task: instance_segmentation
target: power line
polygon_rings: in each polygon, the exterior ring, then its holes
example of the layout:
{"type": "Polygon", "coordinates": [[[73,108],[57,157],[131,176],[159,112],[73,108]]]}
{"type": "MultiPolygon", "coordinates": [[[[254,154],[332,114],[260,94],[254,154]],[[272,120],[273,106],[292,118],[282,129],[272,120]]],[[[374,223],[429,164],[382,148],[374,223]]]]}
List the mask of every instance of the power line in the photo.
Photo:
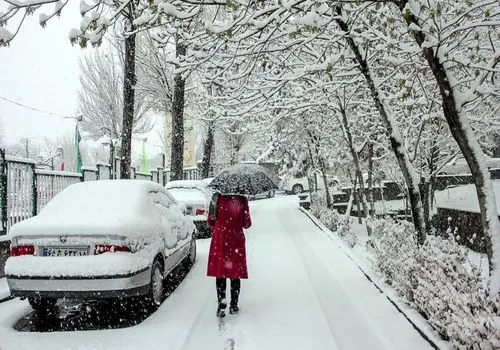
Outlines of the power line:
{"type": "Polygon", "coordinates": [[[59,114],[43,110],[33,107],[20,103],[4,97],[0,96],[0,99],[16,105],[21,107],[29,109],[36,112],[49,115],[53,117],[64,118],[72,118],[72,117],[59,114]]]}

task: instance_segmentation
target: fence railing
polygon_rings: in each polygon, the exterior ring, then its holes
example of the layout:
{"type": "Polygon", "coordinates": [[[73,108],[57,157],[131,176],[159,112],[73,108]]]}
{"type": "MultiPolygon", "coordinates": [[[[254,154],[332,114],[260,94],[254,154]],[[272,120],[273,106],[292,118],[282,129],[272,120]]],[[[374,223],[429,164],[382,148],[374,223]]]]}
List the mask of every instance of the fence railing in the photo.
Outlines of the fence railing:
{"type": "Polygon", "coordinates": [[[64,172],[41,170],[36,169],[35,171],[36,185],[35,183],[36,191],[36,213],[32,213],[35,215],[57,194],[70,185],[76,183],[83,181],[85,177],[78,173],[64,172]]]}
{"type": "MultiPolygon", "coordinates": [[[[106,180],[112,178],[120,178],[118,170],[114,175],[109,164],[99,163],[94,167],[83,166],[81,173],[61,171],[50,171],[38,169],[35,161],[30,159],[7,156],[4,150],[0,148],[0,235],[6,234],[12,225],[16,223],[36,215],[51,199],[69,185],[84,181],[91,181],[106,180]]],[[[170,179],[170,171],[161,168],[155,169],[148,173],[137,172],[132,167],[132,178],[140,180],[148,180],[165,185],[170,179]]],[[[200,171],[196,168],[185,168],[183,179],[200,179],[200,171]]],[[[115,169],[119,169],[119,161],[115,165],[115,169]]]]}

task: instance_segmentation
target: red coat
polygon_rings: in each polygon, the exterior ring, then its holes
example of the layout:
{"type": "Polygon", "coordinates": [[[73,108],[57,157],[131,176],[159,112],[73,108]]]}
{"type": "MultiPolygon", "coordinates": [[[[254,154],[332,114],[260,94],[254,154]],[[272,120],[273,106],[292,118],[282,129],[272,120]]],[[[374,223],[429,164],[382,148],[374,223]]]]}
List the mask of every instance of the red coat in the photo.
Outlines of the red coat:
{"type": "Polygon", "coordinates": [[[248,279],[246,256],[245,237],[243,232],[243,228],[249,228],[251,225],[248,202],[246,198],[242,196],[230,196],[220,195],[217,202],[217,216],[215,221],[209,217],[208,222],[210,226],[214,227],[211,242],[208,261],[207,275],[218,278],[243,279],[248,279]]]}

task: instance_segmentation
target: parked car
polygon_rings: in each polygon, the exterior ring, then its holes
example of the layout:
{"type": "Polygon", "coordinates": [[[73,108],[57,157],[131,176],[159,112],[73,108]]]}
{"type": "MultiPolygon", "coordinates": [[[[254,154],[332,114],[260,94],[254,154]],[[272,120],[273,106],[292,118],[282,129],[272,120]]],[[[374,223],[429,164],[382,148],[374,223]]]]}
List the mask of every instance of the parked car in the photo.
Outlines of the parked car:
{"type": "Polygon", "coordinates": [[[201,180],[207,187],[210,190],[208,187],[208,185],[212,182],[213,178],[214,177],[209,177],[211,178],[206,178],[201,180]]]}
{"type": "Polygon", "coordinates": [[[168,182],[165,187],[170,194],[175,198],[177,202],[184,206],[184,212],[191,217],[196,227],[197,231],[196,237],[202,237],[206,238],[211,236],[212,231],[207,222],[209,205],[212,193],[208,187],[207,183],[202,180],[178,180],[168,182]]]}
{"type": "Polygon", "coordinates": [[[254,200],[260,198],[272,198],[275,196],[276,190],[274,189],[272,190],[271,190],[254,195],[248,197],[249,200],[254,200]]]}
{"type": "Polygon", "coordinates": [[[80,300],[90,299],[139,297],[154,309],[163,301],[163,283],[166,276],[181,264],[192,265],[196,257],[196,243],[193,237],[195,228],[191,220],[183,214],[174,198],[160,185],[149,181],[113,180],[102,180],[75,184],[68,187],[57,195],[34,217],[15,224],[9,232],[11,240],[10,255],[5,266],[6,277],[12,296],[26,298],[36,311],[46,311],[54,306],[58,298],[68,298],[80,300]]]}
{"type": "MultiPolygon", "coordinates": [[[[471,173],[470,169],[463,155],[458,155],[457,157],[442,167],[438,172],[439,175],[450,175],[467,174],[471,173]]],[[[488,169],[500,169],[500,158],[492,158],[485,155],[486,164],[488,169]]]]}
{"type": "MultiPolygon", "coordinates": [[[[287,175],[283,177],[280,182],[281,188],[285,193],[290,194],[297,194],[308,191],[310,190],[308,178],[306,176],[302,177],[296,177],[287,175]]],[[[329,188],[338,187],[340,183],[338,179],[327,174],[329,188]]],[[[316,173],[317,181],[317,189],[324,189],[324,183],[321,172],[317,171],[316,173]]]]}

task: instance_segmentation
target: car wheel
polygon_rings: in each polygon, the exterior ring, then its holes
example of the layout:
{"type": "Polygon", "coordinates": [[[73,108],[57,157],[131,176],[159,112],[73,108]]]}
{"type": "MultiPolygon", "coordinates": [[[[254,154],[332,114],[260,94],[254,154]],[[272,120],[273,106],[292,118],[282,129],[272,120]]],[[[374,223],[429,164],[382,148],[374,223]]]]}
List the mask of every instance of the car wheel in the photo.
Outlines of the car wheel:
{"type": "Polygon", "coordinates": [[[142,298],[144,303],[146,307],[154,311],[160,306],[164,298],[164,286],[163,269],[158,259],[155,259],[152,266],[151,271],[151,279],[148,293],[142,298]]]}
{"type": "Polygon", "coordinates": [[[293,184],[292,191],[295,195],[296,194],[302,193],[303,191],[304,190],[302,185],[300,184],[295,184],[294,186],[293,184]]]}
{"type": "Polygon", "coordinates": [[[55,305],[57,301],[57,299],[51,298],[47,298],[31,297],[27,299],[29,300],[28,301],[31,306],[35,311],[37,313],[45,314],[54,312],[55,310],[55,305]]]}

